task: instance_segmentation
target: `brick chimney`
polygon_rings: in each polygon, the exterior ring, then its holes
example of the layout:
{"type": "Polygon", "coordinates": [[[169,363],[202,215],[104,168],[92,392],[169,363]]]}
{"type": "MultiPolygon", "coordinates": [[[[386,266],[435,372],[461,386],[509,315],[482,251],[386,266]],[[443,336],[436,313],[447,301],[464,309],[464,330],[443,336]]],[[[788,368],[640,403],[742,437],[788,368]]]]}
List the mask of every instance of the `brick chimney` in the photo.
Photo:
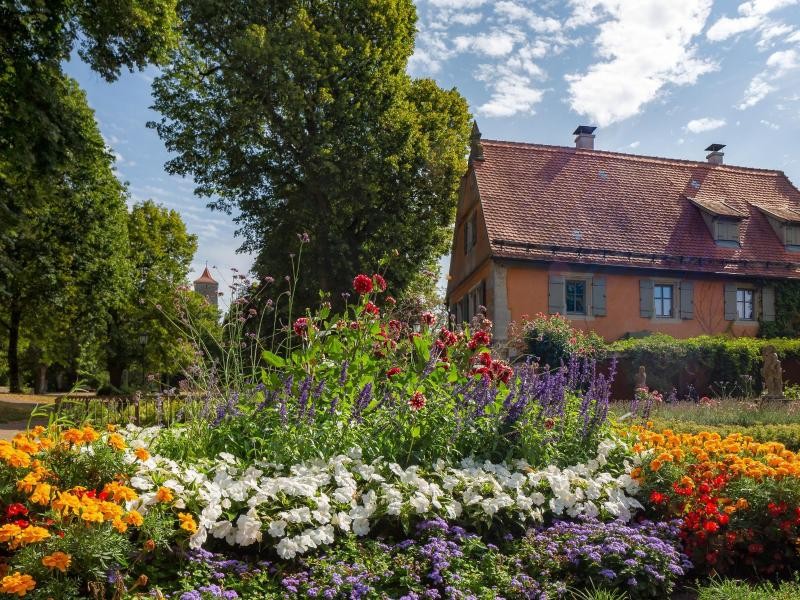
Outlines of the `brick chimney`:
{"type": "Polygon", "coordinates": [[[579,125],[573,133],[575,136],[575,145],[577,149],[594,150],[594,139],[595,137],[594,132],[597,128],[593,126],[579,125]]]}
{"type": "Polygon", "coordinates": [[[708,146],[705,150],[710,153],[706,156],[708,163],[716,165],[720,165],[723,164],[723,161],[724,154],[721,150],[726,146],[723,144],[719,144],[715,143],[708,146]]]}

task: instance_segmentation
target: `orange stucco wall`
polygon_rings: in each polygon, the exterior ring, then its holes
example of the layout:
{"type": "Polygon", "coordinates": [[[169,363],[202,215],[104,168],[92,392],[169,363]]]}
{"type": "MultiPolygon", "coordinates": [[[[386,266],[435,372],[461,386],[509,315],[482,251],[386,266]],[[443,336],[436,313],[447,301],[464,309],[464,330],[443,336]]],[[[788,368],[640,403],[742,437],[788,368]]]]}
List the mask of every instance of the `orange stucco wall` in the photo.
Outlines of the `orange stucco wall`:
{"type": "MultiPolygon", "coordinates": [[[[590,316],[571,319],[576,329],[593,330],[608,340],[618,339],[628,333],[648,331],[665,333],[680,338],[692,337],[697,335],[726,333],[736,336],[755,336],[758,331],[758,322],[733,322],[724,320],[724,279],[700,279],[694,274],[687,274],[681,277],[665,277],[664,279],[691,279],[694,283],[694,316],[691,320],[647,318],[640,317],[639,297],[639,280],[645,277],[659,279],[649,274],[630,274],[602,273],[606,280],[607,316],[590,316]]],[[[566,266],[509,266],[507,268],[507,281],[508,306],[512,321],[520,321],[523,317],[548,312],[548,283],[550,274],[585,274],[586,270],[576,270],[566,266]]]]}

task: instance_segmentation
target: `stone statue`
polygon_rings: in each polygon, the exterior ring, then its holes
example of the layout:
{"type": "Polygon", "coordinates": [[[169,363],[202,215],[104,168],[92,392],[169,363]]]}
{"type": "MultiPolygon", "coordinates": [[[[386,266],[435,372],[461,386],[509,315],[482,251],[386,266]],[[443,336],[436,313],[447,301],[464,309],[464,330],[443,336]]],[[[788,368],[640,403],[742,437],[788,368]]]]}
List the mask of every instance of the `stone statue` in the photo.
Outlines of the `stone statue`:
{"type": "Polygon", "coordinates": [[[783,391],[782,370],[781,364],[773,345],[766,345],[762,351],[764,362],[762,370],[763,381],[767,399],[784,399],[783,391]]]}
{"type": "Polygon", "coordinates": [[[647,391],[646,377],[646,373],[645,366],[641,365],[638,370],[638,373],[634,377],[635,390],[643,389],[647,391]]]}

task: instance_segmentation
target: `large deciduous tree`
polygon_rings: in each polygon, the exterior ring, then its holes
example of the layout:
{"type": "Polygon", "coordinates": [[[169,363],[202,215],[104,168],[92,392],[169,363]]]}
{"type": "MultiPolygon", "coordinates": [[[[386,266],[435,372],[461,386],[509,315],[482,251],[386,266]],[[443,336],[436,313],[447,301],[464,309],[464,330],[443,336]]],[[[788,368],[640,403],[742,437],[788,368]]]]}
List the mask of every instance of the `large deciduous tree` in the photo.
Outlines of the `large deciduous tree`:
{"type": "Polygon", "coordinates": [[[240,210],[237,220],[244,238],[243,250],[257,253],[256,270],[261,276],[289,274],[289,253],[301,231],[312,235],[305,249],[298,301],[310,305],[320,288],[335,292],[346,290],[354,273],[376,267],[379,259],[391,254],[388,271],[396,292],[403,289],[427,260],[447,250],[448,227],[453,218],[459,177],[465,166],[469,118],[466,102],[456,90],[441,90],[432,80],[412,80],[405,71],[414,46],[416,15],[412,0],[253,0],[221,3],[217,0],[183,0],[184,36],[174,60],[155,84],[155,107],[164,117],[153,125],[176,157],[167,164],[169,172],[194,176],[198,193],[211,198],[211,207],[225,211],[240,210]]]}
{"type": "Polygon", "coordinates": [[[148,200],[134,206],[128,216],[129,262],[132,273],[132,285],[119,305],[110,312],[105,350],[106,364],[112,386],[120,388],[124,370],[135,362],[152,371],[178,372],[193,357],[188,337],[197,331],[180,333],[185,328],[199,329],[203,332],[215,328],[218,318],[216,308],[207,305],[201,297],[185,288],[189,268],[197,246],[197,237],[187,232],[185,224],[178,213],[148,200]],[[147,334],[147,343],[143,346],[138,342],[142,334],[147,334]]]}
{"type": "Polygon", "coordinates": [[[16,188],[25,193],[8,198],[8,208],[17,218],[16,225],[0,238],[0,255],[4,260],[0,273],[0,292],[3,296],[0,324],[6,331],[9,378],[12,391],[20,390],[19,353],[21,335],[25,335],[36,348],[44,366],[49,362],[59,361],[63,364],[75,359],[83,346],[104,326],[106,312],[116,304],[129,279],[126,257],[126,191],[112,171],[113,158],[107,150],[85,97],[75,81],[62,76],[56,79],[61,94],[59,100],[69,118],[80,130],[81,152],[72,154],[58,169],[38,179],[23,182],[16,188]]]}

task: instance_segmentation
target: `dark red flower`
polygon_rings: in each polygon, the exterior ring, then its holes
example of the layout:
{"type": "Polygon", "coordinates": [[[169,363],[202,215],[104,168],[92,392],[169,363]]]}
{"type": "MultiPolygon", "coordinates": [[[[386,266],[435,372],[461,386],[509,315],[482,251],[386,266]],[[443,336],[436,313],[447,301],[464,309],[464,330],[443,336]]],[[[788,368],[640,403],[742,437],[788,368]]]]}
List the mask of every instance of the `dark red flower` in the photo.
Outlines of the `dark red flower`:
{"type": "Polygon", "coordinates": [[[659,504],[663,503],[666,499],[666,497],[664,494],[657,491],[653,491],[650,496],[650,501],[654,503],[655,504],[659,504]]]}
{"type": "Polygon", "coordinates": [[[294,322],[293,329],[295,334],[300,337],[306,338],[308,334],[309,320],[307,317],[300,317],[294,322]]]}
{"type": "Polygon", "coordinates": [[[13,517],[21,515],[27,515],[29,511],[23,504],[19,503],[12,503],[7,507],[6,514],[8,518],[13,517]]]}
{"type": "Polygon", "coordinates": [[[379,274],[374,274],[373,279],[374,283],[378,290],[382,292],[387,289],[387,283],[383,277],[379,274]]]}
{"type": "Polygon", "coordinates": [[[488,352],[482,352],[479,356],[479,361],[483,366],[490,367],[493,361],[492,360],[491,354],[488,352]]]}
{"type": "Polygon", "coordinates": [[[550,430],[554,427],[555,423],[555,421],[551,418],[549,418],[544,421],[544,426],[546,430],[550,430]]]}
{"type": "Polygon", "coordinates": [[[388,378],[390,378],[401,373],[402,371],[400,367],[393,367],[388,370],[386,374],[388,378]]]}
{"type": "Polygon", "coordinates": [[[13,520],[13,524],[23,529],[24,529],[28,527],[30,523],[25,519],[18,519],[14,521],[13,520]]]}
{"type": "Polygon", "coordinates": [[[362,312],[374,315],[378,315],[380,311],[377,305],[376,305],[370,301],[368,301],[363,308],[362,312]]]}
{"type": "Polygon", "coordinates": [[[489,333],[485,331],[479,330],[474,333],[472,337],[468,343],[468,348],[471,350],[475,350],[480,347],[488,346],[491,341],[491,337],[489,333]]]}
{"type": "Polygon", "coordinates": [[[422,313],[421,318],[420,316],[421,323],[429,327],[435,323],[436,319],[435,315],[432,313],[427,311],[422,313]]]}
{"type": "Polygon", "coordinates": [[[416,411],[420,410],[425,407],[427,401],[425,397],[422,392],[416,391],[411,397],[408,402],[409,407],[413,410],[416,411]]]}
{"type": "Polygon", "coordinates": [[[373,283],[372,279],[368,275],[360,274],[354,278],[353,283],[353,288],[358,294],[363,295],[370,293],[373,289],[373,283]]]}
{"type": "Polygon", "coordinates": [[[729,516],[726,514],[720,514],[718,521],[723,526],[728,524],[729,522],[729,516]]]}

